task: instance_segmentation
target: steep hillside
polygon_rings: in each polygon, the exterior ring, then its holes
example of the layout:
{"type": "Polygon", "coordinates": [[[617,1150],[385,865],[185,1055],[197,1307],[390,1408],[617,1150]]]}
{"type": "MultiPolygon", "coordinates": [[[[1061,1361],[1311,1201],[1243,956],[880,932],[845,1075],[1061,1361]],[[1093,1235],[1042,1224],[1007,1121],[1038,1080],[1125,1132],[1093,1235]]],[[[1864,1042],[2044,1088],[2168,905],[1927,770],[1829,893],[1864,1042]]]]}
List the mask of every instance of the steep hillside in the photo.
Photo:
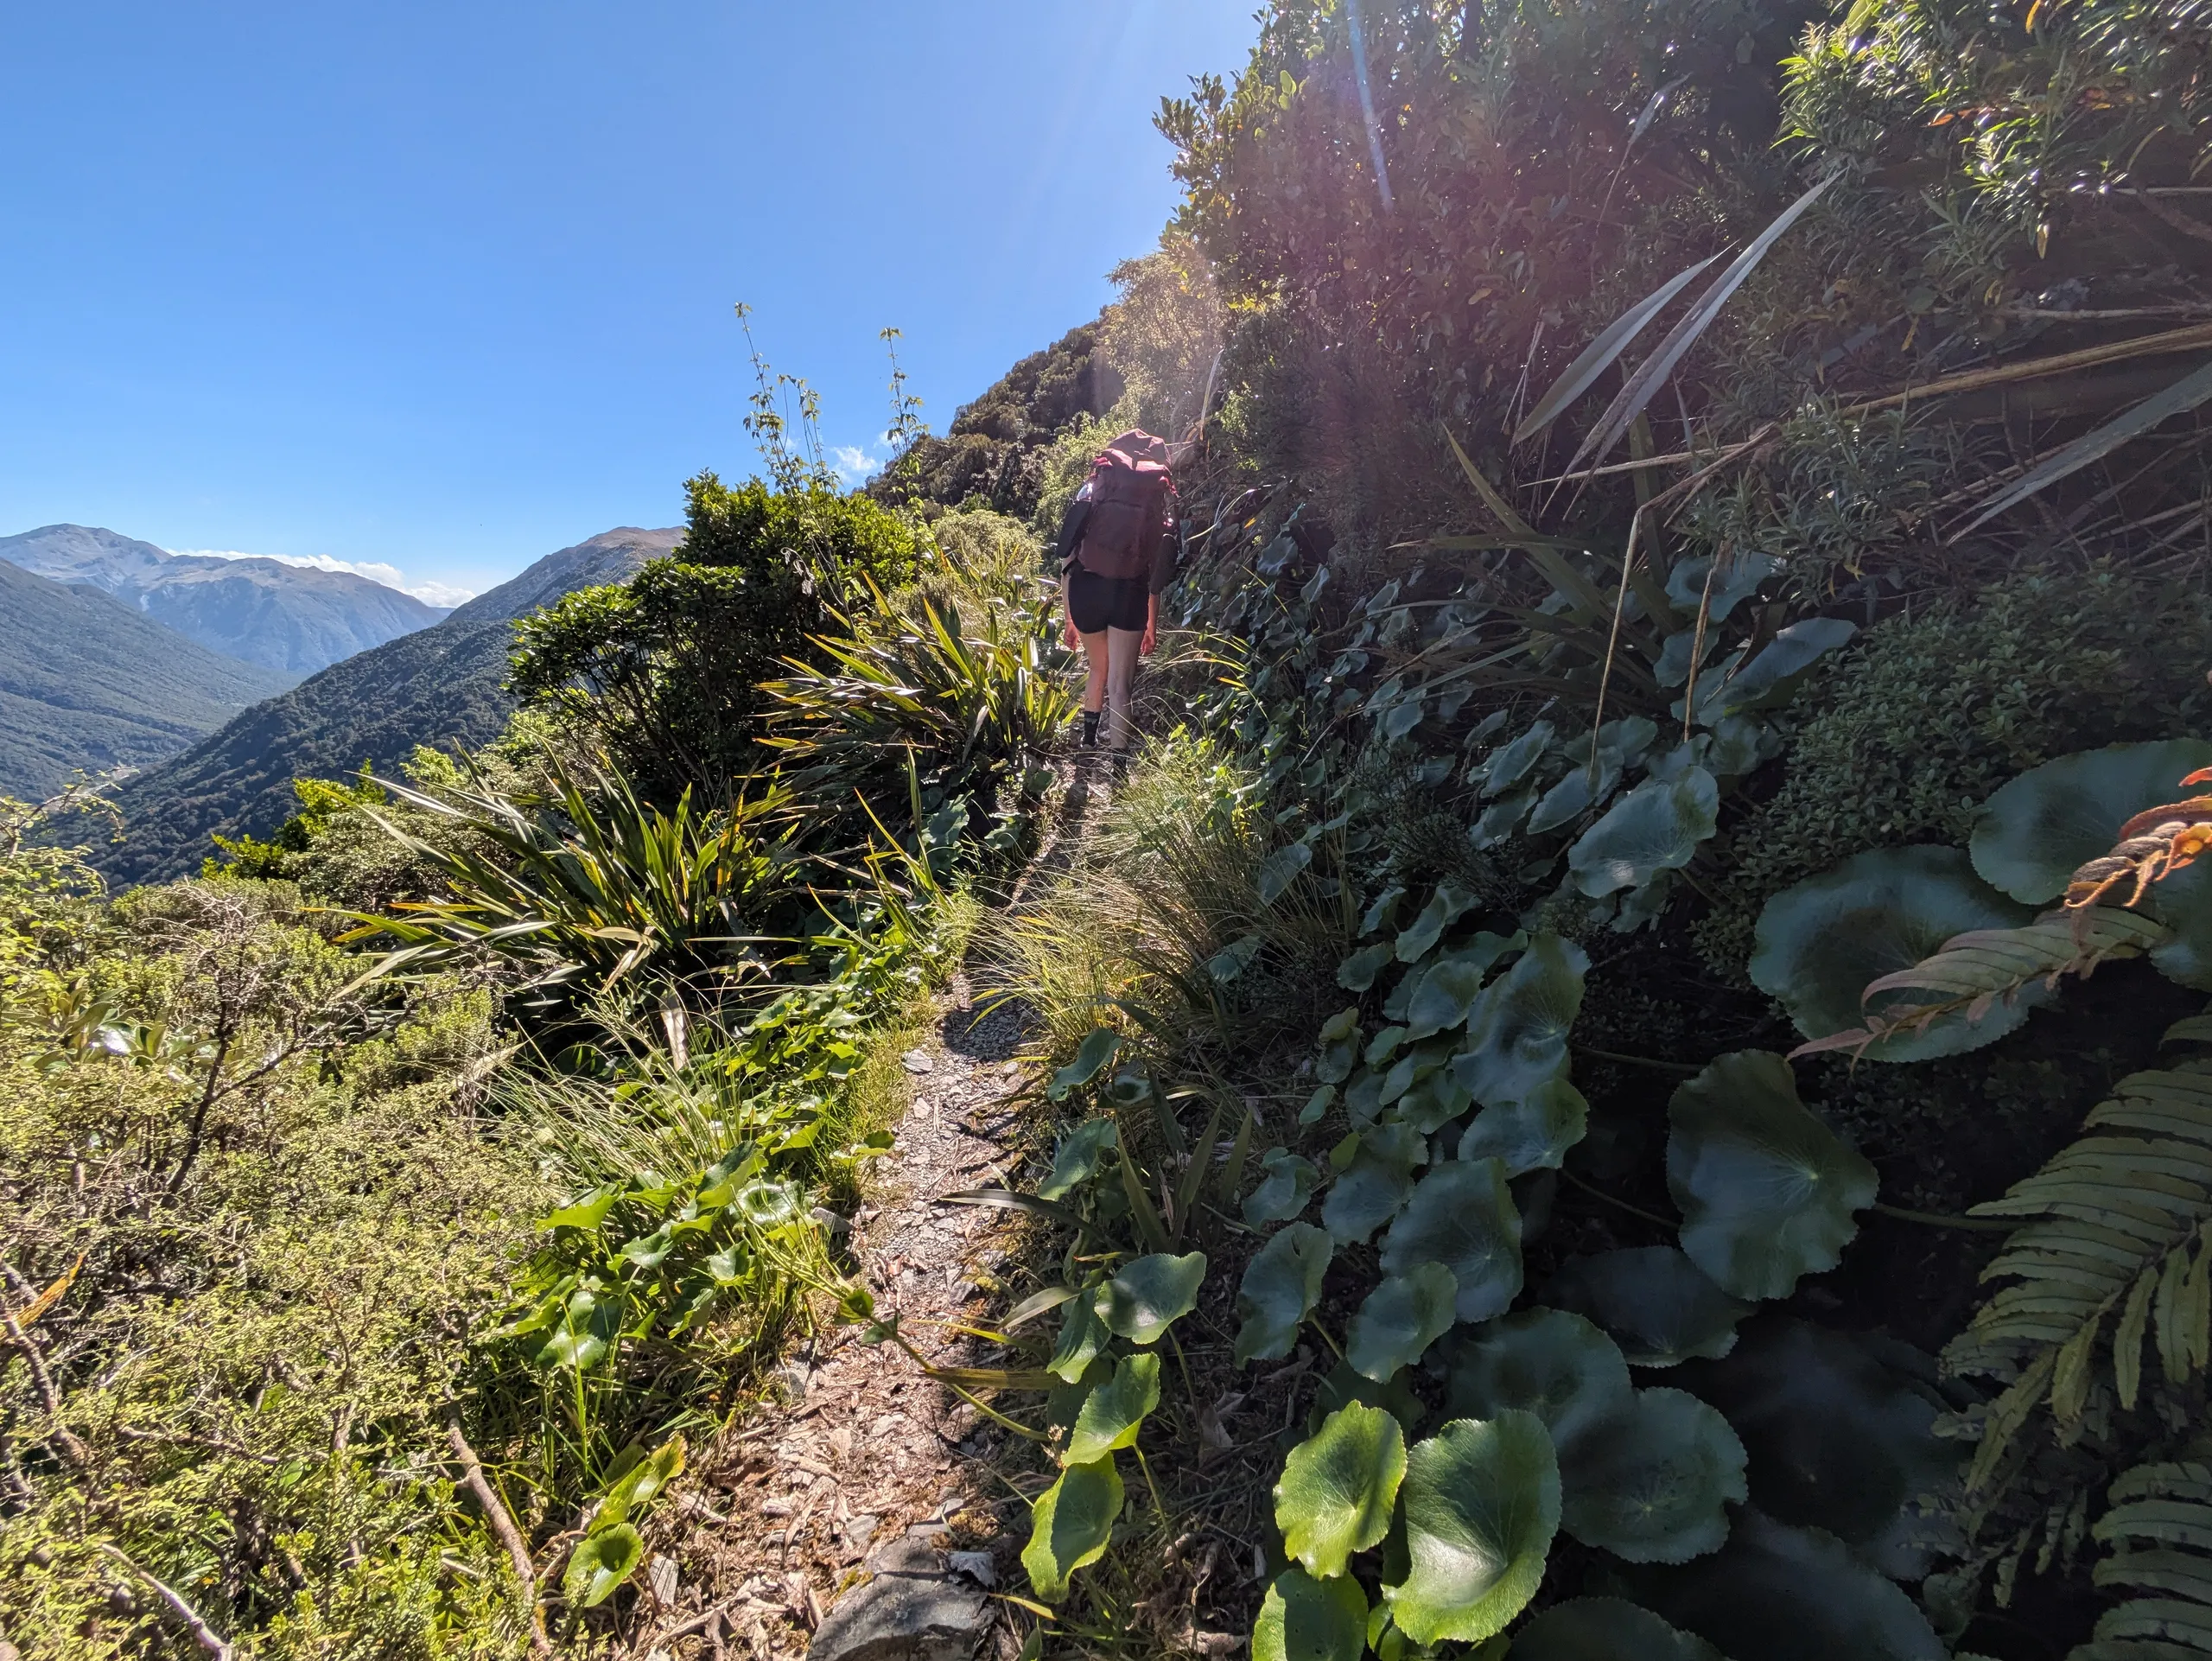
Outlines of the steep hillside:
{"type": "Polygon", "coordinates": [[[1026,519],[1036,511],[1043,487],[1042,453],[1058,432],[1077,419],[1106,412],[1122,393],[1122,382],[1101,350],[1099,325],[1094,322],[1074,328],[1051,347],[1019,360],[999,381],[957,412],[945,435],[922,437],[868,487],[879,500],[895,502],[916,497],[952,506],[973,500],[1001,512],[1026,519]]]}
{"type": "Polygon", "coordinates": [[[59,524],[0,539],[0,560],[58,582],[95,588],[210,650],[300,677],[434,623],[447,614],[408,595],[355,574],[294,566],[271,559],[177,555],[105,529],[59,524]]]}
{"type": "Polygon", "coordinates": [[[0,794],[37,800],[67,780],[73,771],[148,767],[175,754],[254,703],[285,688],[293,677],[211,652],[94,590],[62,585],[0,563],[0,794]]]}
{"type": "Polygon", "coordinates": [[[421,744],[480,745],[499,734],[512,706],[502,690],[512,621],[578,589],[625,579],[647,559],[673,548],[680,531],[622,528],[544,557],[507,582],[469,601],[440,623],[359,654],[250,710],[173,761],[129,782],[118,798],[125,817],[126,841],[99,856],[105,874],[119,883],[162,881],[196,870],[214,832],[268,834],[295,809],[290,781],[297,776],[334,776],[368,762],[388,770],[421,744]]]}

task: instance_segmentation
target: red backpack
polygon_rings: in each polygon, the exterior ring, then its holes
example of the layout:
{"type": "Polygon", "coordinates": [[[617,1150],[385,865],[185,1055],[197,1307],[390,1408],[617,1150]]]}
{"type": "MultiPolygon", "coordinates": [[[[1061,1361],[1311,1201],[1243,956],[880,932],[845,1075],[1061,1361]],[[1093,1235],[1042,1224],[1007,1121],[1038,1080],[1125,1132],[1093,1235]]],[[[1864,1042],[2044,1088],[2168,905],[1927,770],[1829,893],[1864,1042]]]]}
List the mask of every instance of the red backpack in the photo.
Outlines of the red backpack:
{"type": "Polygon", "coordinates": [[[1121,580],[1148,577],[1168,524],[1168,506],[1173,493],[1170,468],[1157,455],[1166,448],[1151,436],[1132,431],[1121,436],[1096,459],[1090,472],[1089,510],[1077,552],[1077,559],[1088,570],[1102,577],[1121,580]]]}

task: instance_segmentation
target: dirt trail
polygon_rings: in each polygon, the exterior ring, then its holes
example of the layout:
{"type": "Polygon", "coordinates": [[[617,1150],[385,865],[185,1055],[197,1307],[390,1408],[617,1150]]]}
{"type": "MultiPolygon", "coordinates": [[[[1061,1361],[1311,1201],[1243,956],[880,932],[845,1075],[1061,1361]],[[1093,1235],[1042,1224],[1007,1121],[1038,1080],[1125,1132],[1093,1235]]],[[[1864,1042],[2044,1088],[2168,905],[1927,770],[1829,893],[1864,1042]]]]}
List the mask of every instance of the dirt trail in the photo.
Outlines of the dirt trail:
{"type": "MultiPolygon", "coordinates": [[[[700,1459],[673,1531],[631,1642],[631,1654],[660,1661],[700,1657],[796,1657],[808,1651],[861,1658],[998,1651],[1009,1658],[1018,1647],[987,1589],[1018,1583],[1027,1504],[992,1467],[1009,1433],[990,1423],[893,1344],[869,1345],[849,1327],[802,1346],[777,1373],[780,1403],[757,1411],[700,1459]],[[909,1573],[937,1602],[918,1615],[903,1605],[886,1616],[892,1627],[925,1626],[938,1641],[887,1648],[884,1632],[849,1632],[875,1578],[909,1573]]],[[[937,1002],[935,1028],[903,1058],[911,1099],[846,1241],[856,1272],[914,1347],[933,1365],[1004,1365],[1006,1351],[950,1328],[988,1325],[1005,1312],[998,1276],[1019,1231],[1014,1212],[935,1203],[948,1193],[1007,1182],[1033,1093],[1024,1015],[1018,1004],[988,1005],[964,971],[937,1002]]],[[[1050,884],[1071,855],[1095,795],[1070,773],[1058,819],[1009,904],[1019,908],[1050,884]]]]}

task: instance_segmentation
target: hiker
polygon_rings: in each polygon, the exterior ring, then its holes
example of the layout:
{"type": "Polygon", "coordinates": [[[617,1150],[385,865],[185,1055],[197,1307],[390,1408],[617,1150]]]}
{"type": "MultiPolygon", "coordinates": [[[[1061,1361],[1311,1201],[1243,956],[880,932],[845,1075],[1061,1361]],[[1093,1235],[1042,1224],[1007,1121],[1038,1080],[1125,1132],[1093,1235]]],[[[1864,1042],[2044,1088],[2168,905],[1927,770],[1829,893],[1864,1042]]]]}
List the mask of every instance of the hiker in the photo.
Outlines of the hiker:
{"type": "Polygon", "coordinates": [[[1137,659],[1155,649],[1160,596],[1174,576],[1182,545],[1166,442],[1134,428],[1115,437],[1100,454],[1064,518],[1056,548],[1061,575],[1065,642],[1086,653],[1087,678],[1082,703],[1084,748],[1096,748],[1103,720],[1106,748],[1117,762],[1124,762],[1134,737],[1131,697],[1137,659]]]}

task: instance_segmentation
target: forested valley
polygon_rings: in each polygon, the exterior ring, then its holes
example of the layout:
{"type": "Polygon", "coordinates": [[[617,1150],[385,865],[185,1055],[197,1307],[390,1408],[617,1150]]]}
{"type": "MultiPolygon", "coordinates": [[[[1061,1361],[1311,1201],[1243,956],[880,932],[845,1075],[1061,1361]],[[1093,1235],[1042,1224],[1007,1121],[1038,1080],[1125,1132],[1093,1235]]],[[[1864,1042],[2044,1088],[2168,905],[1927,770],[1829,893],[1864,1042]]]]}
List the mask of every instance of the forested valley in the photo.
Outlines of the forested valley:
{"type": "Polygon", "coordinates": [[[295,786],[299,811],[272,835],[219,838],[198,879],[111,892],[92,868],[116,810],[94,785],[0,815],[0,1657],[795,1657],[887,1576],[828,1467],[771,1493],[761,1426],[798,1427],[830,1353],[934,1393],[973,1499],[925,1525],[967,1565],[981,1626],[880,1637],[844,1656],[1548,1661],[2185,1661],[2212,1643],[2212,52],[2205,1],[1274,0],[1243,73],[1161,103],[1183,205],[1102,316],[1037,353],[935,435],[891,361],[894,461],[857,492],[823,465],[807,388],[755,358],[760,479],[691,478],[677,548],[515,624],[506,730],[479,750],[295,786]],[[1124,779],[1076,748],[1078,688],[1046,549],[1101,443],[1131,424],[1172,439],[1188,547],[1140,682],[1141,743],[1124,779]],[[937,1025],[950,988],[1020,1034],[991,1162],[954,1200],[997,1231],[931,1333],[855,1241],[922,1113],[937,1025]],[[829,1570],[796,1551],[827,1530],[854,1543],[829,1570]]]}

